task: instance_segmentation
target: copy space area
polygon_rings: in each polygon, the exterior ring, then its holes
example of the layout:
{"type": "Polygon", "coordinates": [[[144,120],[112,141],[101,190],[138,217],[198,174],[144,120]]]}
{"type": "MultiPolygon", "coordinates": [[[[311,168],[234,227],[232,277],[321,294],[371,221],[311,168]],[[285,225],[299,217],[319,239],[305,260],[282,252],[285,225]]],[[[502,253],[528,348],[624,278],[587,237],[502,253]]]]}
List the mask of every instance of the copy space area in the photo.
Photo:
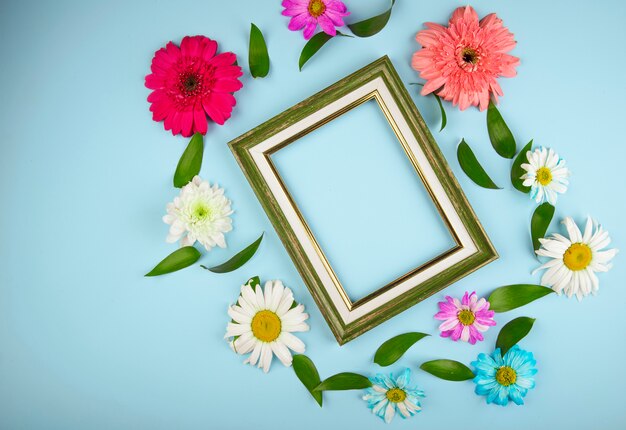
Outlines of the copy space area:
{"type": "Polygon", "coordinates": [[[356,301],[453,247],[455,243],[427,191],[376,101],[369,100],[273,154],[272,159],[291,194],[351,300],[356,301]]]}

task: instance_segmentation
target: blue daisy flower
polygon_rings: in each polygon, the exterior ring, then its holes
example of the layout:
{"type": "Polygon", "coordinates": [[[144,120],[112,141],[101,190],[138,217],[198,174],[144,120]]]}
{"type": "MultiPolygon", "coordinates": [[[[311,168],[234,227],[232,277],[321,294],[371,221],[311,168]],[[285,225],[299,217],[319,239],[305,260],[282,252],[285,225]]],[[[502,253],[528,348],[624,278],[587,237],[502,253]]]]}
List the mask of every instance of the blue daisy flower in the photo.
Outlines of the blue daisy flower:
{"type": "Polygon", "coordinates": [[[498,348],[490,355],[482,353],[478,355],[477,360],[471,363],[475,370],[475,376],[473,380],[476,385],[475,392],[479,395],[484,395],[488,404],[493,403],[504,406],[511,400],[518,405],[523,405],[523,400],[529,389],[534,388],[535,384],[534,376],[537,372],[535,360],[532,353],[524,350],[515,345],[502,358],[500,348],[498,348]]]}
{"type": "Polygon", "coordinates": [[[391,422],[397,410],[404,419],[414,415],[422,409],[418,398],[426,397],[423,391],[414,387],[409,386],[411,375],[410,369],[406,368],[396,379],[390,374],[389,376],[378,374],[374,377],[370,379],[373,385],[367,389],[362,399],[368,401],[368,406],[373,412],[387,423],[391,422]]]}

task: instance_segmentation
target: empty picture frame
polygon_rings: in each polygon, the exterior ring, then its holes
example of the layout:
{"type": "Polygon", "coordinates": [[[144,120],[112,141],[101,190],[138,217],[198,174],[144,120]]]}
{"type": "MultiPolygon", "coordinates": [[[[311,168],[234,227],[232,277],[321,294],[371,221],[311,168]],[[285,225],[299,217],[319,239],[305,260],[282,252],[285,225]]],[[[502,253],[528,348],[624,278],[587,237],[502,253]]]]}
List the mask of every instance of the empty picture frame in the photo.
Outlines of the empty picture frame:
{"type": "MultiPolygon", "coordinates": [[[[232,141],[229,146],[313,297],[339,343],[343,344],[428,297],[468,274],[497,258],[496,252],[388,57],[385,56],[325,89],[232,141]],[[452,238],[453,245],[442,253],[390,281],[357,300],[351,300],[310,226],[277,168],[272,156],[282,149],[368,101],[375,101],[396,138],[391,145],[399,145],[413,167],[412,178],[424,187],[452,238]]],[[[349,128],[335,136],[338,142],[351,133],[349,128]]],[[[412,199],[412,195],[402,195],[397,198],[412,199]]],[[[427,247],[429,243],[418,243],[416,247],[427,247]]],[[[410,216],[404,218],[408,226],[412,221],[410,216]]]]}

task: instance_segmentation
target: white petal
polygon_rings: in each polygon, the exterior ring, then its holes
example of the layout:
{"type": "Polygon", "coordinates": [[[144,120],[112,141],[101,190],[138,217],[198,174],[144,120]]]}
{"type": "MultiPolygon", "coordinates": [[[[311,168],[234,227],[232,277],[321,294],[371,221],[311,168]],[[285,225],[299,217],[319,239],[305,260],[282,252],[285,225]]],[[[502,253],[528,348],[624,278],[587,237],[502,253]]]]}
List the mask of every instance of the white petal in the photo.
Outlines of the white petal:
{"type": "MultiPolygon", "coordinates": [[[[250,285],[244,285],[241,289],[241,295],[246,301],[254,310],[256,312],[261,309],[261,307],[257,300],[257,296],[253,289],[250,285]]],[[[257,291],[261,288],[257,287],[257,291]]]]}
{"type": "Polygon", "coordinates": [[[259,341],[257,341],[254,347],[252,354],[245,360],[244,359],[244,363],[248,363],[254,366],[258,361],[261,351],[263,343],[259,341]]]}
{"type": "Polygon", "coordinates": [[[389,424],[392,420],[395,414],[395,407],[393,403],[389,402],[386,407],[384,417],[384,421],[389,424]]]}
{"type": "Polygon", "coordinates": [[[281,317],[288,311],[294,302],[293,295],[292,291],[288,288],[285,287],[283,293],[276,311],[276,314],[281,317]]]}
{"type": "MultiPolygon", "coordinates": [[[[385,399],[374,406],[374,408],[372,408],[372,412],[377,415],[379,411],[386,407],[389,402],[388,399],[385,398],[385,399]]],[[[388,390],[385,390],[385,394],[386,392],[388,390]]]]}
{"type": "Polygon", "coordinates": [[[284,286],[280,280],[275,280],[273,286],[272,294],[271,296],[268,303],[267,302],[268,308],[271,312],[276,312],[280,303],[284,289],[284,286]]]}
{"type": "Polygon", "coordinates": [[[589,243],[590,240],[592,236],[593,230],[593,223],[592,219],[588,215],[586,222],[584,233],[582,239],[583,243],[589,243]]]}
{"type": "Polygon", "coordinates": [[[227,329],[225,337],[227,337],[225,338],[239,336],[245,333],[250,331],[251,329],[249,324],[240,324],[229,322],[227,326],[227,329]]]}
{"type": "Polygon", "coordinates": [[[292,334],[287,332],[282,332],[279,337],[278,340],[290,349],[298,353],[305,353],[305,344],[298,338],[292,334]]]}
{"type": "Polygon", "coordinates": [[[249,353],[253,348],[259,341],[255,338],[251,331],[243,334],[234,341],[233,348],[236,353],[241,355],[249,353]]]}
{"type": "Polygon", "coordinates": [[[292,356],[287,347],[279,341],[275,341],[270,344],[271,348],[274,353],[282,363],[284,365],[288,367],[292,365],[292,356]]]}
{"type": "Polygon", "coordinates": [[[582,240],[582,235],[578,227],[575,223],[571,217],[566,217],[562,222],[565,226],[568,232],[570,240],[574,243],[581,242],[582,240]]]}
{"type": "Polygon", "coordinates": [[[261,289],[259,285],[255,290],[256,300],[256,302],[260,309],[266,309],[265,302],[265,301],[262,288],[261,289]]]}
{"type": "Polygon", "coordinates": [[[461,333],[460,339],[463,341],[467,342],[469,339],[470,335],[470,331],[469,326],[464,326],[461,333]]]}
{"type": "Polygon", "coordinates": [[[264,373],[268,373],[270,369],[271,364],[273,355],[272,354],[272,350],[269,344],[267,343],[263,343],[262,346],[261,355],[259,363],[259,367],[263,368],[264,373]]]}
{"type": "Polygon", "coordinates": [[[269,310],[272,300],[273,286],[273,282],[271,281],[267,281],[264,286],[264,308],[269,310]]]}
{"type": "Polygon", "coordinates": [[[439,330],[441,331],[445,331],[454,329],[459,323],[458,319],[456,317],[454,318],[449,318],[439,325],[439,330]]]}
{"type": "Polygon", "coordinates": [[[239,306],[230,306],[227,311],[229,316],[236,322],[242,324],[250,324],[252,319],[252,315],[248,314],[239,306]]]}

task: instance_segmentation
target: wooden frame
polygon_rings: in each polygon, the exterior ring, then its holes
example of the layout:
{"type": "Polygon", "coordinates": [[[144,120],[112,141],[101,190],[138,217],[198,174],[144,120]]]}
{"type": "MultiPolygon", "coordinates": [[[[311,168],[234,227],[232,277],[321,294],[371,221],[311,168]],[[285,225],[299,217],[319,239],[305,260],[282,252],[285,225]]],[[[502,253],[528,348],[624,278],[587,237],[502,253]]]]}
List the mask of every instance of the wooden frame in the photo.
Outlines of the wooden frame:
{"type": "Polygon", "coordinates": [[[242,169],[338,342],[342,344],[356,337],[497,258],[497,254],[389,59],[385,56],[232,141],[229,145],[242,169]],[[352,303],[271,160],[271,155],[282,148],[362,103],[372,99],[376,100],[442,217],[456,244],[453,248],[357,301],[352,303]]]}

